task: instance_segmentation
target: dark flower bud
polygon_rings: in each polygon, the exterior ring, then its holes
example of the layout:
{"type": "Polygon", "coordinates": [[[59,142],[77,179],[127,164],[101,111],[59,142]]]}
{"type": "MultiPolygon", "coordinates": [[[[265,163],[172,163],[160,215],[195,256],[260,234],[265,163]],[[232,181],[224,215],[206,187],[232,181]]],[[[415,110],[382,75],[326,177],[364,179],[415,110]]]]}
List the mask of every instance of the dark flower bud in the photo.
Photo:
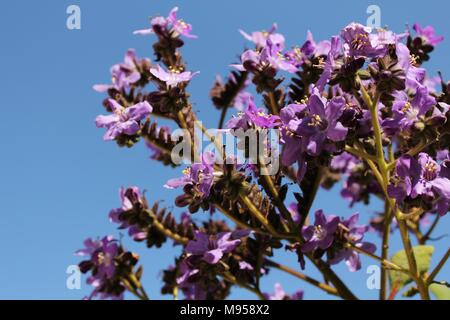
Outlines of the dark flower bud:
{"type": "Polygon", "coordinates": [[[371,75],[375,82],[377,89],[377,91],[381,93],[381,101],[386,105],[390,105],[394,98],[392,95],[393,92],[397,90],[404,90],[406,86],[406,76],[405,72],[398,62],[397,58],[391,55],[388,55],[382,58],[378,58],[376,62],[369,65],[368,69],[371,75]]]}
{"type": "Polygon", "coordinates": [[[355,89],[358,90],[360,86],[359,82],[357,80],[356,76],[358,72],[363,66],[365,62],[365,58],[357,58],[355,59],[351,58],[347,58],[346,60],[336,61],[337,68],[333,72],[333,74],[329,83],[331,85],[335,85],[339,84],[342,90],[346,92],[351,92],[355,89]]]}

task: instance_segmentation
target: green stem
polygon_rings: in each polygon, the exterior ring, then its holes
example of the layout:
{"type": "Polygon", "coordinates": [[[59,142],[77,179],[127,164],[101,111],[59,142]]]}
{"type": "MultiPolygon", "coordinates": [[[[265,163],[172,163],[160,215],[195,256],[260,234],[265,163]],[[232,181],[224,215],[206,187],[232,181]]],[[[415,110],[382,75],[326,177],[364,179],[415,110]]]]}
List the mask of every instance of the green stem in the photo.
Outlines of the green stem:
{"type": "MultiPolygon", "coordinates": [[[[391,218],[391,209],[389,203],[389,201],[385,201],[385,210],[384,212],[385,216],[383,233],[382,244],[382,250],[381,257],[384,261],[388,259],[389,245],[390,231],[390,227],[392,219],[391,218]]],[[[386,300],[387,290],[387,270],[383,267],[383,263],[381,262],[380,296],[380,300],[386,300]]]]}
{"type": "MultiPolygon", "coordinates": [[[[270,196],[279,210],[282,215],[288,222],[291,227],[295,226],[292,216],[288,209],[286,207],[284,203],[280,198],[278,190],[275,185],[269,173],[267,168],[262,160],[263,159],[259,159],[260,168],[262,177],[267,187],[267,192],[270,196]]],[[[288,229],[283,222],[283,226],[286,232],[289,232],[289,227],[288,229]]]]}
{"type": "Polygon", "coordinates": [[[408,274],[409,274],[409,270],[404,269],[401,267],[392,262],[387,259],[378,256],[352,244],[347,244],[347,247],[352,249],[353,250],[372,258],[380,262],[381,262],[383,268],[388,268],[386,269],[402,272],[408,274]]]}
{"type": "Polygon", "coordinates": [[[364,160],[370,160],[374,162],[378,161],[377,160],[377,157],[370,155],[363,151],[353,147],[347,145],[346,147],[345,145],[345,151],[354,155],[364,160]]]}
{"type": "Polygon", "coordinates": [[[409,233],[405,221],[397,218],[400,232],[403,244],[407,259],[410,271],[410,274],[415,282],[417,283],[417,287],[422,299],[426,300],[430,299],[427,287],[426,286],[418,271],[417,264],[414,253],[409,236],[409,233]]]}
{"type": "MultiPolygon", "coordinates": [[[[344,299],[351,300],[357,300],[357,298],[334,272],[327,263],[319,259],[316,259],[310,254],[305,255],[311,260],[328,281],[329,281],[333,284],[338,292],[339,296],[344,299]]],[[[243,204],[249,209],[253,216],[258,219],[269,232],[275,237],[283,239],[290,239],[302,243],[303,239],[299,236],[282,234],[278,233],[270,224],[261,212],[258,210],[247,196],[241,194],[240,198],[243,204]]]]}
{"type": "MultiPolygon", "coordinates": [[[[378,117],[377,106],[380,95],[378,94],[373,102],[364,86],[361,83],[361,91],[364,102],[366,103],[371,113],[372,123],[377,154],[377,162],[380,172],[382,181],[379,181],[385,193],[389,182],[389,173],[384,154],[382,142],[382,132],[378,117]]],[[[391,209],[395,211],[395,215],[397,219],[403,244],[409,265],[410,274],[416,283],[422,299],[428,300],[429,296],[428,291],[419,272],[418,274],[417,264],[409,236],[409,232],[400,210],[396,210],[395,199],[390,199],[389,195],[386,194],[386,199],[389,203],[391,209]]]]}

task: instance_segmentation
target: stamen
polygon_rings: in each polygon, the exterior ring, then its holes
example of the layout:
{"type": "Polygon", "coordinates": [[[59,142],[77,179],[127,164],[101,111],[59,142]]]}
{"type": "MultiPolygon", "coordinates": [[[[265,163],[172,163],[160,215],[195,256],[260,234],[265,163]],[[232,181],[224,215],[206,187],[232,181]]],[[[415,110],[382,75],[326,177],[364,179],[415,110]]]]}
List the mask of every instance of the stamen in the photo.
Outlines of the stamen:
{"type": "Polygon", "coordinates": [[[410,102],[406,102],[404,106],[402,107],[401,111],[405,113],[406,112],[411,109],[411,104],[410,102]]]}
{"type": "Polygon", "coordinates": [[[183,70],[183,68],[182,67],[170,66],[168,68],[169,72],[176,74],[180,74],[183,70]]]}
{"type": "Polygon", "coordinates": [[[188,27],[187,23],[182,19],[179,19],[178,22],[180,24],[183,29],[187,29],[188,27]]]}
{"type": "Polygon", "coordinates": [[[308,126],[318,126],[322,124],[322,119],[319,114],[314,114],[311,118],[310,123],[309,121],[308,126]]]}
{"type": "Polygon", "coordinates": [[[432,161],[428,161],[425,165],[425,169],[424,176],[426,180],[432,180],[436,178],[437,169],[438,169],[437,165],[436,163],[432,161]]]}
{"type": "Polygon", "coordinates": [[[410,62],[412,66],[417,66],[418,64],[419,56],[415,55],[416,54],[411,54],[410,57],[410,62]]]}
{"type": "Polygon", "coordinates": [[[355,35],[351,44],[354,50],[355,49],[361,49],[369,45],[370,44],[369,39],[367,34],[362,34],[360,33],[355,35]]]}
{"type": "Polygon", "coordinates": [[[326,237],[327,233],[325,229],[323,229],[321,225],[318,225],[314,227],[314,233],[317,239],[322,240],[326,237]]]}
{"type": "Polygon", "coordinates": [[[277,52],[277,55],[280,60],[286,60],[285,56],[280,52],[277,52]]]}

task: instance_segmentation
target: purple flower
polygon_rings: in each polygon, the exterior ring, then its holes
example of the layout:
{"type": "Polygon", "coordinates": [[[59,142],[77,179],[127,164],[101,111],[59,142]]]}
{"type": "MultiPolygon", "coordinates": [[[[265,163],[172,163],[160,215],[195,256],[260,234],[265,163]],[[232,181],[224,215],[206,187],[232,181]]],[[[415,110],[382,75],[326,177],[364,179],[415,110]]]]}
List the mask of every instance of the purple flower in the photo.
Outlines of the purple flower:
{"type": "Polygon", "coordinates": [[[298,71],[298,68],[282,54],[283,47],[282,43],[278,42],[274,42],[271,38],[269,38],[266,45],[262,51],[260,55],[260,63],[267,64],[271,66],[277,70],[281,70],[286,71],[290,73],[294,73],[298,71]]]}
{"type": "Polygon", "coordinates": [[[180,83],[187,82],[191,80],[195,75],[199,74],[199,72],[182,71],[178,69],[171,67],[168,72],[159,65],[156,66],[158,67],[150,69],[151,74],[160,80],[166,83],[168,87],[176,86],[180,83]]]}
{"type": "Polygon", "coordinates": [[[281,109],[280,116],[283,124],[281,132],[282,132],[282,138],[281,142],[285,145],[282,152],[282,162],[284,166],[289,166],[296,162],[297,162],[299,167],[297,173],[298,182],[302,180],[307,168],[306,162],[304,158],[304,153],[306,149],[306,140],[301,137],[297,131],[300,123],[300,116],[306,108],[306,105],[291,104],[281,109]]]}
{"type": "Polygon", "coordinates": [[[418,182],[418,177],[420,174],[420,168],[418,162],[414,158],[410,156],[404,155],[397,160],[395,174],[396,172],[396,183],[388,186],[388,190],[389,196],[395,198],[399,203],[403,202],[405,198],[411,194],[413,185],[418,182]]]}
{"type": "Polygon", "coordinates": [[[188,23],[181,19],[177,19],[177,15],[178,7],[174,7],[169,13],[167,18],[160,16],[156,17],[151,20],[151,28],[147,29],[138,30],[134,31],[134,34],[143,35],[147,35],[155,33],[155,28],[164,28],[169,30],[174,33],[174,37],[175,36],[181,35],[187,38],[197,38],[197,36],[192,34],[192,25],[188,23]]]}
{"type": "Polygon", "coordinates": [[[324,91],[325,86],[329,81],[331,79],[332,73],[335,67],[335,60],[339,54],[341,49],[341,45],[340,40],[337,36],[333,37],[332,38],[330,48],[329,53],[328,51],[327,59],[325,63],[324,69],[318,81],[317,82],[317,86],[320,92],[324,91]]]}
{"type": "Polygon", "coordinates": [[[425,43],[430,45],[435,46],[444,40],[444,36],[437,36],[433,27],[431,26],[427,26],[423,28],[417,23],[413,24],[413,28],[418,36],[422,38],[422,39],[425,43]]]}
{"type": "Polygon", "coordinates": [[[332,160],[330,165],[333,170],[343,174],[349,174],[358,163],[360,163],[360,160],[351,154],[346,152],[344,152],[339,155],[334,156],[332,160]]]}
{"type": "Polygon", "coordinates": [[[424,82],[426,73],[425,69],[417,66],[414,57],[412,57],[410,51],[407,46],[402,43],[397,43],[396,47],[396,51],[398,58],[398,62],[401,67],[406,73],[406,88],[414,90],[420,85],[424,82]]]}
{"type": "Polygon", "coordinates": [[[183,176],[179,178],[168,180],[164,187],[171,189],[182,187],[186,185],[192,185],[200,196],[203,199],[208,197],[212,186],[214,181],[214,167],[215,157],[213,153],[207,152],[202,155],[202,163],[195,163],[183,171],[183,176]]]}
{"type": "Polygon", "coordinates": [[[423,195],[423,194],[432,196],[432,190],[437,191],[440,195],[450,199],[450,180],[446,177],[442,177],[440,174],[441,166],[432,158],[428,154],[424,153],[420,153],[418,157],[418,162],[420,166],[421,170],[418,182],[413,186],[411,196],[414,198],[419,195],[423,195]]]}
{"type": "Polygon", "coordinates": [[[326,217],[322,210],[315,211],[315,220],[314,225],[311,225],[303,227],[302,234],[306,242],[301,247],[302,252],[306,253],[311,252],[319,248],[322,250],[325,250],[330,247],[333,243],[335,235],[339,222],[339,217],[332,215],[326,217]]]}
{"type": "Polygon", "coordinates": [[[128,229],[128,235],[136,241],[141,241],[147,238],[147,232],[143,231],[136,225],[130,225],[126,222],[120,219],[120,215],[124,212],[126,212],[134,209],[137,204],[143,206],[145,205],[145,201],[138,187],[132,186],[128,188],[121,188],[119,194],[121,201],[121,208],[112,209],[109,214],[110,221],[115,223],[119,223],[121,229],[128,229]]]}
{"type": "Polygon", "coordinates": [[[301,222],[301,218],[300,214],[298,210],[298,204],[296,203],[291,203],[288,208],[289,212],[290,212],[292,219],[294,223],[298,224],[301,222]]]}
{"type": "Polygon", "coordinates": [[[95,91],[100,92],[105,92],[110,89],[115,89],[118,91],[127,90],[133,84],[140,80],[141,78],[140,72],[138,70],[138,64],[142,61],[137,58],[134,49],[129,49],[126,54],[123,63],[112,66],[110,71],[112,76],[112,85],[102,84],[98,84],[93,87],[95,91]]]}
{"type": "Polygon", "coordinates": [[[238,234],[230,232],[222,232],[215,235],[208,235],[199,231],[195,231],[195,239],[188,243],[185,249],[187,253],[196,256],[201,256],[203,260],[210,264],[217,264],[226,252],[227,253],[232,252],[241,242],[240,238],[249,234],[249,232],[245,232],[245,234],[239,233],[238,234]]]}
{"type": "MultiPolygon", "coordinates": [[[[336,255],[330,262],[332,264],[336,264],[343,260],[344,260],[350,272],[355,272],[361,269],[361,264],[360,255],[357,251],[350,249],[344,249],[339,252],[336,255]]],[[[360,242],[355,244],[355,246],[367,252],[373,253],[376,251],[376,247],[374,244],[367,242],[360,242]]]]}
{"type": "Polygon", "coordinates": [[[408,129],[431,109],[436,103],[436,99],[429,94],[428,90],[425,86],[419,85],[417,88],[416,93],[413,99],[409,102],[408,95],[403,91],[398,91],[396,94],[396,99],[392,105],[393,117],[383,120],[382,126],[388,134],[393,135],[402,130],[408,129]]]}
{"type": "Polygon", "coordinates": [[[296,47],[289,51],[284,54],[287,59],[295,66],[298,68],[302,66],[307,59],[311,59],[315,57],[325,56],[329,53],[331,46],[331,42],[327,40],[317,43],[314,41],[312,33],[308,29],[306,40],[302,47],[296,47]]]}
{"type": "Polygon", "coordinates": [[[84,261],[80,264],[80,268],[83,265],[95,270],[87,280],[88,284],[91,284],[94,288],[93,292],[87,299],[91,299],[99,295],[101,299],[111,298],[116,299],[123,299],[123,294],[116,296],[101,292],[102,288],[106,282],[114,277],[116,269],[115,259],[119,252],[119,247],[116,240],[111,236],[107,236],[99,240],[93,240],[89,238],[84,241],[85,248],[77,251],[75,255],[89,257],[89,260],[84,261]]]}
{"type": "Polygon", "coordinates": [[[387,49],[387,44],[392,44],[396,42],[396,37],[394,33],[384,30],[380,31],[376,34],[372,34],[372,28],[356,23],[351,23],[341,31],[341,36],[345,42],[344,47],[345,51],[351,56],[356,57],[368,57],[372,58],[381,56],[385,54],[387,49]]]}
{"type": "Polygon", "coordinates": [[[242,30],[238,30],[244,38],[254,43],[259,48],[263,48],[266,44],[268,39],[272,39],[270,40],[273,41],[280,43],[284,43],[284,38],[282,34],[276,33],[277,28],[277,24],[273,24],[271,28],[267,31],[256,31],[249,34],[242,30]]]}
{"type": "Polygon", "coordinates": [[[357,171],[351,173],[348,178],[344,182],[343,187],[341,191],[341,196],[346,200],[350,202],[349,206],[353,207],[355,203],[362,201],[368,204],[369,194],[377,194],[381,192],[379,185],[372,179],[368,179],[361,175],[361,171],[357,171]]]}
{"type": "Polygon", "coordinates": [[[313,156],[319,155],[324,148],[329,149],[333,147],[325,141],[328,139],[335,142],[344,140],[347,134],[348,129],[343,126],[338,120],[342,114],[345,103],[345,99],[341,97],[335,97],[328,101],[315,93],[310,96],[308,100],[305,117],[300,120],[296,129],[295,132],[306,139],[306,149],[307,153],[313,156]]]}
{"type": "Polygon", "coordinates": [[[136,134],[140,129],[140,121],[146,118],[152,111],[152,107],[148,102],[144,101],[127,108],[123,107],[116,101],[110,98],[108,101],[113,114],[109,115],[99,115],[96,119],[96,125],[98,128],[103,127],[108,129],[104,136],[104,140],[113,140],[121,134],[132,135],[136,134]]]}
{"type": "Polygon", "coordinates": [[[444,150],[439,150],[438,149],[436,158],[438,161],[442,161],[449,160],[450,158],[450,151],[446,149],[442,149],[444,150]]]}
{"type": "Polygon", "coordinates": [[[175,280],[182,291],[187,301],[188,300],[206,300],[207,292],[200,286],[199,281],[191,281],[192,277],[194,277],[199,274],[200,270],[190,265],[187,260],[183,260],[179,267],[179,272],[182,274],[175,280]]]}
{"type": "MultiPolygon", "coordinates": [[[[438,163],[426,153],[420,153],[417,160],[409,156],[403,156],[397,160],[396,171],[396,183],[389,186],[388,189],[389,195],[401,203],[409,196],[413,199],[421,196],[427,199],[435,200],[435,207],[439,214],[443,215],[449,210],[450,204],[450,177],[445,169],[441,173],[441,165],[438,163]]],[[[445,168],[446,163],[442,163],[442,167],[445,168]]]]}
{"type": "Polygon", "coordinates": [[[168,18],[167,17],[168,22],[172,24],[172,29],[175,33],[183,36],[187,38],[197,38],[197,36],[192,34],[191,35],[192,29],[192,25],[188,23],[181,19],[177,19],[176,15],[178,10],[178,7],[174,7],[170,12],[168,18]]]}
{"type": "Polygon", "coordinates": [[[152,19],[151,20],[151,27],[148,29],[142,29],[134,31],[133,34],[138,35],[149,35],[155,33],[154,28],[164,28],[166,27],[168,23],[167,19],[161,16],[159,16],[152,19]]]}
{"type": "Polygon", "coordinates": [[[249,50],[244,51],[241,56],[241,64],[236,64],[230,65],[240,71],[252,71],[269,66],[277,70],[281,70],[286,71],[290,73],[295,73],[298,69],[296,62],[291,59],[288,55],[284,55],[282,51],[284,47],[284,41],[277,41],[280,39],[273,39],[269,37],[265,46],[261,51],[249,50]]]}
{"type": "Polygon", "coordinates": [[[250,92],[246,91],[240,91],[236,96],[234,99],[232,104],[235,109],[242,112],[250,103],[250,101],[253,101],[253,96],[250,92]]]}
{"type": "Polygon", "coordinates": [[[246,99],[246,108],[244,112],[238,114],[238,116],[231,119],[227,122],[226,127],[230,129],[240,129],[246,130],[252,127],[263,128],[267,129],[276,127],[279,123],[280,119],[278,116],[266,114],[262,108],[258,109],[254,102],[253,97],[246,99]]]}
{"type": "Polygon", "coordinates": [[[273,294],[269,294],[265,293],[264,295],[267,300],[302,300],[303,298],[303,291],[298,291],[291,295],[291,296],[287,294],[286,293],[283,289],[280,283],[275,283],[274,288],[274,292],[273,294]]]}
{"type": "Polygon", "coordinates": [[[114,274],[115,269],[114,258],[118,252],[118,248],[117,241],[111,236],[107,236],[99,240],[93,240],[89,238],[84,241],[85,248],[77,251],[76,254],[80,256],[90,256],[90,261],[98,268],[98,272],[97,276],[100,278],[112,278],[114,274]]]}
{"type": "Polygon", "coordinates": [[[441,84],[441,80],[439,76],[429,77],[426,74],[424,81],[423,80],[423,85],[427,87],[427,88],[430,93],[436,93],[437,91],[436,86],[438,86],[441,84]]]}
{"type": "Polygon", "coordinates": [[[327,55],[328,54],[330,50],[332,45],[330,41],[326,40],[316,43],[313,37],[313,34],[308,29],[307,34],[306,41],[303,45],[301,49],[301,50],[305,55],[310,56],[312,55],[319,56],[327,55]]]}
{"type": "MultiPolygon", "coordinates": [[[[363,225],[357,225],[359,215],[356,213],[352,215],[346,220],[344,220],[340,223],[348,230],[347,240],[356,246],[369,252],[374,253],[377,247],[371,243],[366,242],[362,242],[365,233],[369,230],[369,226],[363,225]]],[[[359,253],[355,250],[346,248],[339,251],[335,255],[328,263],[335,264],[345,260],[348,269],[352,272],[358,271],[361,267],[361,263],[359,253]]]]}

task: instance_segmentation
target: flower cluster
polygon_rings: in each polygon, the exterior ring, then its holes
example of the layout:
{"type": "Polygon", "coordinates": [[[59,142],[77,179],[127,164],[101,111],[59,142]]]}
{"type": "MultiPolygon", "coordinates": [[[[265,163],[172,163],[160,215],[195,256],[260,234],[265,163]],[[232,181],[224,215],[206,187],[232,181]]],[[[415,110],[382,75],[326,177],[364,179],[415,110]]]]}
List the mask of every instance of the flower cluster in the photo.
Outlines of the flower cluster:
{"type": "Polygon", "coordinates": [[[420,153],[416,158],[409,156],[404,156],[399,159],[397,163],[395,172],[394,183],[390,185],[388,190],[391,197],[395,198],[399,204],[412,206],[419,205],[424,206],[424,210],[430,211],[434,211],[442,215],[446,214],[450,209],[450,160],[446,159],[441,164],[436,161],[429,155],[425,153],[420,153]],[[417,202],[416,199],[420,199],[420,203],[417,202]]]}
{"type": "Polygon", "coordinates": [[[172,33],[176,36],[181,35],[187,38],[197,38],[197,36],[191,33],[192,29],[192,25],[186,22],[182,19],[177,19],[178,7],[174,7],[169,13],[168,17],[157,16],[151,20],[151,27],[148,29],[135,30],[134,34],[143,35],[147,35],[159,32],[162,30],[167,30],[172,33]]]}
{"type": "MultiPolygon", "coordinates": [[[[189,212],[175,213],[157,203],[150,205],[142,192],[135,186],[120,189],[121,206],[110,211],[109,217],[135,241],[145,242],[148,248],[160,248],[167,240],[182,248],[174,263],[163,271],[161,293],[177,296],[180,291],[186,299],[227,299],[234,285],[246,289],[263,299],[280,300],[298,300],[303,298],[303,290],[289,296],[277,282],[274,294],[264,293],[261,280],[273,269],[284,271],[330,294],[346,299],[358,298],[334,270],[335,265],[342,263],[352,272],[361,270],[363,255],[383,262],[380,297],[386,299],[387,276],[391,269],[401,273],[415,284],[407,294],[418,292],[425,300],[428,296],[429,274],[438,274],[416,269],[415,263],[400,266],[390,259],[390,233],[399,231],[409,261],[421,259],[410,247],[413,236],[421,244],[426,244],[440,219],[450,210],[450,159],[448,149],[450,142],[450,84],[445,82],[442,74],[435,78],[423,66],[442,39],[431,26],[422,27],[417,24],[399,35],[388,29],[375,29],[353,22],[329,39],[317,42],[309,30],[303,44],[289,48],[275,23],[268,31],[240,32],[253,46],[241,53],[239,62],[229,66],[233,69],[225,81],[217,77],[210,92],[212,103],[221,113],[218,128],[220,133],[261,133],[280,131],[280,152],[272,150],[273,142],[256,141],[261,153],[251,156],[245,139],[237,142],[237,149],[244,154],[244,164],[213,136],[199,123],[187,90],[190,82],[198,73],[189,71],[181,53],[185,40],[193,38],[192,25],[177,17],[178,8],[173,8],[167,17],[160,16],[153,18],[149,29],[137,30],[135,34],[156,36],[153,46],[155,60],[137,58],[134,50],[128,50],[124,62],[111,67],[112,85],[95,85],[95,90],[108,94],[103,104],[109,114],[96,117],[96,125],[106,129],[105,140],[114,140],[121,146],[132,146],[142,138],[153,152],[151,159],[167,166],[179,167],[172,158],[172,151],[179,142],[187,143],[192,155],[182,154],[183,160],[192,160],[180,177],[168,180],[163,187],[180,190],[174,202],[177,207],[186,207],[189,212]],[[359,203],[369,205],[374,198],[384,201],[384,212],[336,216],[326,214],[320,209],[313,214],[311,208],[322,205],[313,201],[321,188],[330,188],[339,182],[342,187],[340,195],[352,206],[359,203]],[[277,250],[283,248],[297,256],[301,269],[308,270],[311,261],[326,281],[317,280],[275,260],[277,250]],[[197,126],[215,146],[215,150],[204,150],[195,136],[197,126]],[[269,154],[282,164],[270,174],[266,173],[275,166],[260,161],[261,155],[269,154]],[[380,236],[381,246],[367,241],[369,231],[377,231],[380,236]],[[184,129],[184,138],[172,136],[173,129],[184,129]],[[169,124],[160,125],[154,118],[164,118],[169,124]],[[237,110],[237,114],[227,118],[229,108],[237,110]],[[360,217],[372,226],[359,224],[360,217]]],[[[88,239],[79,254],[89,257],[79,265],[83,272],[92,272],[87,281],[95,287],[91,297],[122,298],[126,289],[140,299],[148,298],[139,279],[143,269],[134,270],[138,258],[110,237],[95,241],[88,239]]]]}
{"type": "Polygon", "coordinates": [[[377,247],[373,244],[368,242],[362,242],[365,233],[369,230],[369,226],[357,225],[359,214],[354,214],[347,219],[343,220],[336,216],[326,216],[321,209],[315,212],[315,220],[314,225],[304,226],[302,232],[305,242],[301,248],[303,253],[314,252],[315,256],[319,256],[327,253],[330,264],[337,264],[344,259],[350,271],[354,272],[361,268],[360,255],[354,248],[361,248],[367,252],[374,253],[377,247]]]}
{"type": "Polygon", "coordinates": [[[84,273],[91,272],[91,276],[87,279],[87,283],[95,287],[91,294],[87,299],[92,299],[97,297],[101,299],[123,299],[126,287],[123,280],[127,280],[133,272],[133,268],[137,263],[139,257],[133,253],[125,251],[119,243],[111,236],[107,236],[99,240],[86,239],[84,243],[85,248],[76,252],[77,255],[88,257],[88,260],[81,261],[78,268],[84,273]]]}

